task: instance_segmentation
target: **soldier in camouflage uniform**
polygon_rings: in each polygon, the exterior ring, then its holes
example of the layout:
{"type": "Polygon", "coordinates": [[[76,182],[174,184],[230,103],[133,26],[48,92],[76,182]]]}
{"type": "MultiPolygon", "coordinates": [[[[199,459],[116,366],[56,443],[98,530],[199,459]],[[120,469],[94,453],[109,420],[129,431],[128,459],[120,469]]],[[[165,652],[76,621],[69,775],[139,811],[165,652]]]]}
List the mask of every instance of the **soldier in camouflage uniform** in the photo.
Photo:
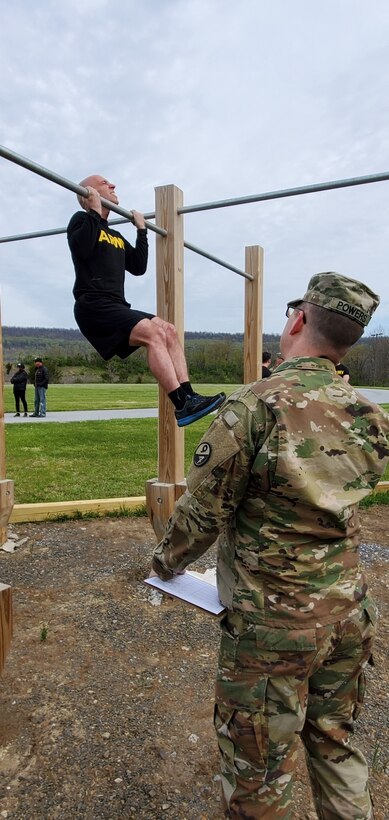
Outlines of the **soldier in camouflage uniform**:
{"type": "Polygon", "coordinates": [[[218,596],[228,610],[221,623],[221,640],[216,687],[215,725],[221,757],[223,800],[226,818],[290,818],[292,810],[292,789],[299,736],[304,744],[317,814],[323,820],[373,817],[365,758],[349,741],[363,699],[365,684],[364,666],[370,662],[377,614],[359,563],[360,528],[357,503],[371,492],[384,471],[389,455],[389,416],[336,376],[335,365],[361,335],[380,299],[364,284],[334,273],[314,275],[303,298],[289,303],[281,344],[282,363],[268,379],[240,388],[231,396],[197,447],[187,481],[188,490],[178,501],[163,539],[154,552],[153,569],[165,581],[202,555],[218,537],[218,596]]]}

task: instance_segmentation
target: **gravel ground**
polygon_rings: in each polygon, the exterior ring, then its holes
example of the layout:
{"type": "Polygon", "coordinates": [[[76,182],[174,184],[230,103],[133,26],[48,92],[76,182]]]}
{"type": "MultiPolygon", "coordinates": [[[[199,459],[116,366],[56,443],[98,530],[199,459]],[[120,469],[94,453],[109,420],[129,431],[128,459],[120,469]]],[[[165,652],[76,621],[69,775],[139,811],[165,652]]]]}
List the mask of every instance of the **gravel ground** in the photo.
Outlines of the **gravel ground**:
{"type": "MultiPolygon", "coordinates": [[[[0,685],[0,818],[24,820],[115,820],[119,818],[168,818],[172,820],[212,820],[221,818],[217,751],[212,724],[213,687],[218,641],[218,619],[163,595],[162,599],[141,582],[148,573],[155,538],[147,519],[122,518],[21,525],[10,527],[17,549],[11,553],[0,551],[0,580],[13,586],[15,624],[14,637],[0,685]]],[[[369,674],[368,696],[357,730],[357,741],[370,761],[376,820],[388,819],[389,731],[387,713],[388,676],[388,601],[387,582],[389,558],[388,512],[382,506],[363,512],[363,561],[367,564],[372,590],[381,610],[381,625],[375,654],[376,666],[369,674]]],[[[315,817],[302,754],[298,763],[293,819],[298,820],[315,817]]],[[[202,570],[214,566],[215,556],[212,550],[192,568],[202,570]]]]}

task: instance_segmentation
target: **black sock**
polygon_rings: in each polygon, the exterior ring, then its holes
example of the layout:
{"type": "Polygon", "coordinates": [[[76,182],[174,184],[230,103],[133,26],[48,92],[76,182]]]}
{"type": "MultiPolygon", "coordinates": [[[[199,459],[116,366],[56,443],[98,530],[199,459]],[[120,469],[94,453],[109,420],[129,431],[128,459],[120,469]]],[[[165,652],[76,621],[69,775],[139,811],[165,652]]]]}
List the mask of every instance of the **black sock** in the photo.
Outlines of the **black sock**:
{"type": "Polygon", "coordinates": [[[188,396],[192,396],[196,394],[195,393],[189,380],[185,382],[181,383],[181,386],[184,390],[188,396]]]}
{"type": "Polygon", "coordinates": [[[168,393],[170,399],[177,410],[182,410],[187,400],[187,394],[185,390],[180,385],[178,388],[168,393]]]}

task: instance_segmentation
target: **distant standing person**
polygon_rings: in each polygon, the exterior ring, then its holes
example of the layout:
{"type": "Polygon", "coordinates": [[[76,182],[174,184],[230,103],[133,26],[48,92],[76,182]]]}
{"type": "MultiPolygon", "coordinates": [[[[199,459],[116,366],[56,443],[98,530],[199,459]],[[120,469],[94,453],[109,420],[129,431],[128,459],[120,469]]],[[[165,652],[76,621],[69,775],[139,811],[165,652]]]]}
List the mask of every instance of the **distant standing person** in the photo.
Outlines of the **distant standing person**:
{"type": "Polygon", "coordinates": [[[82,333],[106,361],[117,355],[124,360],[140,346],[146,347],[149,368],[174,405],[177,423],[180,427],[190,424],[217,409],[225,401],[225,393],[219,393],[211,397],[197,394],[190,384],[186,359],[174,326],[152,314],[132,309],[124,296],[125,270],[136,276],[143,275],[147,269],[148,253],[147,229],[143,215],[136,211],[132,212],[137,234],[135,248],[108,224],[109,209],[102,206],[101,197],[115,204],[119,203],[114,184],[99,175],[91,175],[80,183],[89,190],[89,196],[77,198],[86,213],[79,211],[73,215],[68,225],[67,234],[76,276],[73,292],[75,299],[74,313],[76,321],[82,333]]]}
{"type": "Polygon", "coordinates": [[[275,362],[275,366],[276,368],[284,362],[284,358],[281,353],[282,352],[278,352],[276,355],[275,362]]]}
{"type": "Polygon", "coordinates": [[[28,378],[23,361],[17,364],[17,370],[11,379],[11,384],[13,384],[13,392],[15,400],[15,406],[16,410],[15,414],[16,418],[20,416],[20,402],[21,400],[24,410],[24,417],[27,417],[28,413],[26,398],[26,390],[28,378]]]}
{"type": "Polygon", "coordinates": [[[262,378],[266,378],[271,376],[270,363],[271,365],[271,355],[268,351],[264,351],[262,355],[262,378]]]}
{"type": "Polygon", "coordinates": [[[336,365],[336,371],[337,375],[341,377],[344,381],[348,383],[350,380],[350,372],[346,365],[345,365],[341,362],[336,365]]]}
{"type": "Polygon", "coordinates": [[[34,359],[35,367],[35,387],[34,412],[29,417],[46,417],[46,393],[49,381],[49,375],[47,367],[43,364],[41,356],[34,359]]]}

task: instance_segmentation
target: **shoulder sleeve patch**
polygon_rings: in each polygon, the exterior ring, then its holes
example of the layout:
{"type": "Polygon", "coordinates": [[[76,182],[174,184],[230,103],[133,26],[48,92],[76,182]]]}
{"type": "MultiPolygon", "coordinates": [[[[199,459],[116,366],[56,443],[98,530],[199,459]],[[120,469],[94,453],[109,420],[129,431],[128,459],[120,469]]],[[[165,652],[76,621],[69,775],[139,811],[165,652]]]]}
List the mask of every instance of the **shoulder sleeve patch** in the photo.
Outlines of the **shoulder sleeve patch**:
{"type": "Polygon", "coordinates": [[[229,428],[233,427],[236,423],[240,422],[238,417],[231,409],[227,409],[222,415],[223,419],[229,428]]]}
{"type": "Polygon", "coordinates": [[[210,458],[212,451],[211,445],[207,442],[203,442],[199,444],[194,454],[193,461],[195,467],[201,467],[207,463],[210,458]]]}

